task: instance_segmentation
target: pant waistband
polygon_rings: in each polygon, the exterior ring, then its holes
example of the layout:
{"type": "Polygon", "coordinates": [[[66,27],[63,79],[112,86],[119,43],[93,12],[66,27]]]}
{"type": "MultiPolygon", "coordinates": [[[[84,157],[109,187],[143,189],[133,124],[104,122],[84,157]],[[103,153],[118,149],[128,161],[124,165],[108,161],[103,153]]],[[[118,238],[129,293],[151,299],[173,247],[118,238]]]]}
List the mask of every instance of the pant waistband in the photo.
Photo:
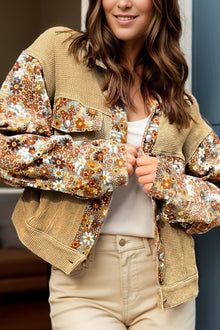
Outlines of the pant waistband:
{"type": "Polygon", "coordinates": [[[104,234],[100,234],[100,236],[96,245],[95,250],[98,251],[116,251],[120,253],[122,253],[130,250],[134,250],[146,248],[151,250],[151,252],[153,251],[154,247],[154,238],[145,238],[133,236],[119,235],[104,234]]]}

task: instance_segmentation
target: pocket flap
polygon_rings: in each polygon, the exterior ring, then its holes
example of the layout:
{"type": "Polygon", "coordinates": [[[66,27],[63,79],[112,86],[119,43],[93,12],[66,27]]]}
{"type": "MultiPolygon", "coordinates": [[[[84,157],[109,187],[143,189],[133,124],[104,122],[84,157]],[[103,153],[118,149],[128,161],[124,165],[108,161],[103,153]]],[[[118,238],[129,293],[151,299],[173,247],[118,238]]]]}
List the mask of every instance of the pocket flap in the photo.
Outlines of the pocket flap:
{"type": "Polygon", "coordinates": [[[66,132],[77,132],[94,131],[101,130],[102,125],[103,117],[102,113],[95,109],[84,106],[78,101],[72,100],[65,98],[59,98],[55,101],[55,105],[53,113],[53,120],[52,124],[53,128],[66,132]]]}

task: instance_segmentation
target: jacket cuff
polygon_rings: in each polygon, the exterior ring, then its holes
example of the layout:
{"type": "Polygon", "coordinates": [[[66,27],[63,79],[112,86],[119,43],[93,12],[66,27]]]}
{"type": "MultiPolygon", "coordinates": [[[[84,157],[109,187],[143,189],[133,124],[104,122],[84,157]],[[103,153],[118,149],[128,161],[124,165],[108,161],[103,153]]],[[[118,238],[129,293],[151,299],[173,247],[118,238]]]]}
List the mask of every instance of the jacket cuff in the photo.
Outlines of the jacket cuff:
{"type": "Polygon", "coordinates": [[[158,158],[158,162],[156,174],[154,182],[152,188],[151,193],[151,197],[153,197],[157,199],[167,201],[171,199],[173,199],[177,192],[178,187],[177,180],[180,180],[180,178],[184,172],[184,162],[179,158],[175,158],[167,156],[168,157],[164,156],[158,158]]]}

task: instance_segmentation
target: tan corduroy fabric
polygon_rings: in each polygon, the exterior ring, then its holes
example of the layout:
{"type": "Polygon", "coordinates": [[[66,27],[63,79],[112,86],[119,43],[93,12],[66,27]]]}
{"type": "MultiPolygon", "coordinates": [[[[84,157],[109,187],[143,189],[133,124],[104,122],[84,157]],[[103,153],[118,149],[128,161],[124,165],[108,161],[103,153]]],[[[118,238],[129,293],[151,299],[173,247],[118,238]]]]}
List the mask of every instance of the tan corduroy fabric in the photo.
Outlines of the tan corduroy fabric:
{"type": "MultiPolygon", "coordinates": [[[[13,215],[13,221],[22,242],[35,253],[67,274],[71,273],[85,258],[83,254],[70,246],[78,230],[88,199],[79,199],[71,195],[47,191],[43,192],[27,189],[20,201],[13,215]]],[[[83,111],[83,105],[101,111],[104,119],[101,131],[76,133],[72,134],[72,138],[91,140],[98,138],[109,139],[112,123],[110,110],[105,104],[105,99],[100,87],[101,76],[99,70],[91,72],[82,64],[76,63],[73,56],[68,53],[68,45],[63,43],[70,33],[56,33],[66,28],[50,28],[36,40],[25,52],[35,57],[41,62],[48,92],[52,105],[55,98],[62,97],[69,98],[80,103],[83,111]]],[[[155,221],[160,229],[160,235],[166,256],[165,260],[164,285],[158,285],[159,299],[159,305],[161,309],[174,307],[195,297],[198,293],[198,277],[194,253],[193,239],[178,226],[171,225],[160,219],[160,209],[153,199],[153,204],[155,221]]],[[[193,102],[189,109],[196,121],[187,129],[179,131],[176,127],[169,124],[166,118],[161,116],[157,140],[153,150],[156,155],[169,155],[173,157],[177,156],[182,159],[188,158],[194,153],[197,146],[210,132],[211,128],[201,120],[197,102],[193,102]]]]}

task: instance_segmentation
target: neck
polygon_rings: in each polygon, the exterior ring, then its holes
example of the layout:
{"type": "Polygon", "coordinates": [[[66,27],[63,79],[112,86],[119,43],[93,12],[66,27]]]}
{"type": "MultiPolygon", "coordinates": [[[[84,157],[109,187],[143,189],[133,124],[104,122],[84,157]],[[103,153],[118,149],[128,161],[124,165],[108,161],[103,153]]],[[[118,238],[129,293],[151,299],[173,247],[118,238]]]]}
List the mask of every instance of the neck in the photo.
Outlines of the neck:
{"type": "Polygon", "coordinates": [[[127,41],[122,43],[121,47],[122,55],[122,59],[123,61],[131,72],[133,72],[137,61],[143,48],[143,43],[138,43],[137,40],[130,40],[132,41],[127,41]]]}

